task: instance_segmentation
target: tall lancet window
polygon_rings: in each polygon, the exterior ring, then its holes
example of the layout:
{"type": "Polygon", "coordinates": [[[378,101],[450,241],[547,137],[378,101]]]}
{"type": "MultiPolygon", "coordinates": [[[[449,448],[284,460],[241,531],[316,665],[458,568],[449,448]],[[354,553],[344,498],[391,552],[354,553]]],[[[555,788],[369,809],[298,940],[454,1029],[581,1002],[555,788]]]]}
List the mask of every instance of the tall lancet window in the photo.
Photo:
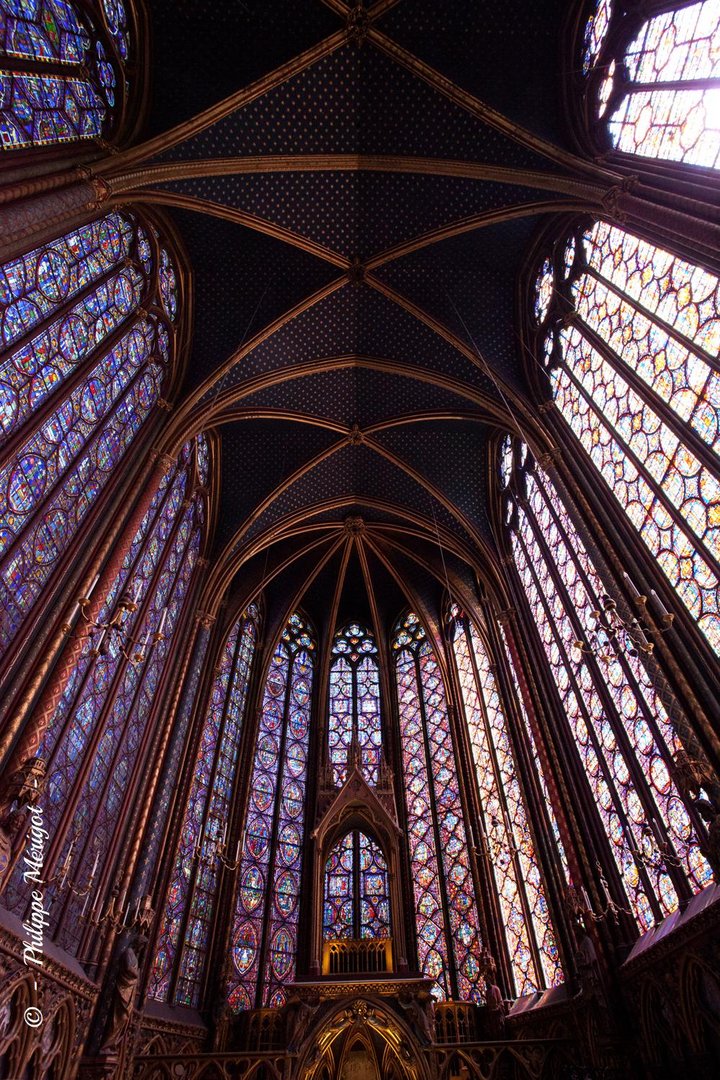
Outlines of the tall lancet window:
{"type": "Polygon", "coordinates": [[[477,903],[469,859],[468,844],[445,690],[439,664],[418,617],[411,612],[397,626],[393,643],[394,660],[400,719],[400,729],[411,866],[414,886],[419,967],[422,973],[435,981],[437,998],[481,1001],[482,979],[479,960],[482,949],[477,903]]]}
{"type": "Polygon", "coordinates": [[[284,986],[294,978],[301,879],[302,852],[305,833],[305,803],[315,643],[304,619],[297,613],[292,615],[272,655],[264,689],[238,871],[238,887],[231,946],[233,967],[228,990],[229,1004],[235,1011],[265,1006],[278,1007],[285,1002],[284,986]]]}
{"type": "Polygon", "coordinates": [[[0,152],[113,137],[125,110],[129,88],[125,68],[130,48],[127,13],[123,0],[103,0],[91,18],[88,4],[67,0],[0,0],[0,152]]]}
{"type": "Polygon", "coordinates": [[[163,248],[153,227],[131,214],[113,212],[1,267],[0,273],[0,519],[0,651],[4,650],[53,578],[64,555],[100,501],[113,473],[148,419],[165,386],[170,382],[175,352],[177,293],[172,259],[163,248]]]}
{"type": "Polygon", "coordinates": [[[354,622],[335,635],[332,648],[333,659],[330,671],[328,745],[334,783],[340,786],[347,777],[350,751],[354,741],[358,747],[363,775],[369,784],[377,784],[382,742],[380,707],[380,695],[376,645],[369,632],[354,622]]]}
{"type": "MultiPolygon", "coordinates": [[[[67,865],[69,879],[84,886],[92,879],[93,888],[87,904],[104,911],[113,882],[112,861],[117,855],[114,842],[118,828],[127,822],[144,768],[141,746],[157,719],[163,691],[166,662],[173,647],[201,547],[205,518],[204,495],[197,489],[206,485],[208,461],[204,435],[184,447],[173,470],[166,475],[100,611],[99,621],[105,623],[120,614],[124,632],[143,644],[129,649],[114,632],[88,640],[43,739],[39,755],[48,762],[44,814],[50,838],[45,866],[48,879],[62,865],[67,865]],[[134,608],[122,614],[118,603],[124,596],[132,599],[134,608]]],[[[86,901],[56,883],[49,888],[50,931],[68,951],[76,951],[86,925],[80,918],[86,901]]],[[[11,880],[6,894],[8,907],[21,913],[30,896],[19,872],[11,880]]]]}
{"type": "Polygon", "coordinates": [[[231,864],[235,852],[228,849],[229,824],[250,673],[258,632],[258,610],[253,604],[234,624],[224,644],[210,698],[180,836],[179,846],[163,912],[148,993],[153,998],[193,1006],[198,1005],[221,871],[221,857],[231,864]]]}
{"type": "Polygon", "coordinates": [[[325,940],[375,938],[386,938],[390,936],[390,908],[387,864],[381,847],[370,837],[357,829],[348,833],[335,844],[327,860],[324,877],[323,935],[325,940]]]}
{"type": "Polygon", "coordinates": [[[485,645],[476,626],[453,604],[450,610],[450,639],[458,674],[466,722],[475,765],[485,836],[496,888],[509,958],[518,995],[531,993],[564,981],[557,946],[515,762],[508,727],[492,665],[485,645]]]}
{"type": "Polygon", "coordinates": [[[645,18],[625,5],[608,0],[599,0],[595,11],[586,24],[583,63],[591,119],[605,124],[613,147],[623,152],[714,168],[720,167],[720,56],[717,45],[720,28],[720,6],[716,0],[680,6],[645,18]]]}
{"type": "Polygon", "coordinates": [[[632,911],[641,930],[673,911],[712,879],[710,868],[699,848],[698,830],[702,828],[693,807],[686,806],[674,778],[674,756],[681,748],[677,733],[641,661],[609,640],[601,658],[588,649],[578,650],[574,643],[586,639],[606,590],[585,546],[547,475],[534,463],[526,446],[507,439],[502,451],[506,509],[515,563],[550,667],[577,752],[632,911]]]}
{"type": "Polygon", "coordinates": [[[720,361],[720,283],[717,277],[615,227],[599,221],[556,246],[554,258],[545,262],[538,280],[535,307],[539,337],[556,407],[715,652],[720,654],[720,361]]]}

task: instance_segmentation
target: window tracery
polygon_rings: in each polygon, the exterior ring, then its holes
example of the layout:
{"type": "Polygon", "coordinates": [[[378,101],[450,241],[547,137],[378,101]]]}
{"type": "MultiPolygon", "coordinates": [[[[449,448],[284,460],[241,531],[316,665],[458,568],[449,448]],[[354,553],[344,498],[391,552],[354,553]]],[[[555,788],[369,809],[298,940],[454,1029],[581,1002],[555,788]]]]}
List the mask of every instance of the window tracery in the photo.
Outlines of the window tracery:
{"type": "Polygon", "coordinates": [[[425,976],[436,981],[436,997],[481,1001],[482,979],[479,960],[482,949],[477,903],[469,860],[468,839],[461,800],[446,694],[439,665],[419,618],[411,612],[397,625],[392,646],[400,717],[400,731],[411,866],[414,886],[419,967],[425,976]]]}
{"type": "Polygon", "coordinates": [[[387,863],[381,847],[370,837],[358,830],[353,830],[336,842],[327,860],[324,875],[324,899],[323,936],[325,940],[376,938],[390,937],[390,907],[387,863]]]}
{"type": "Polygon", "coordinates": [[[256,607],[252,605],[235,623],[225,641],[210,698],[181,831],[179,846],[162,916],[148,992],[151,997],[197,1007],[220,876],[219,851],[226,848],[248,685],[258,632],[259,615],[256,607]]]}
{"type": "Polygon", "coordinates": [[[544,360],[557,408],[715,652],[720,652],[720,464],[718,457],[720,442],[720,283],[714,275],[600,220],[556,247],[554,258],[544,263],[537,285],[535,308],[544,360]]]}
{"type": "Polygon", "coordinates": [[[476,772],[486,842],[502,917],[502,923],[517,995],[532,993],[564,981],[543,883],[517,772],[506,719],[489,655],[476,626],[453,604],[450,609],[450,639],[459,679],[462,700],[476,772]]]}
{"type": "Polygon", "coordinates": [[[585,27],[583,50],[583,69],[592,117],[606,126],[612,147],[622,152],[712,168],[720,168],[720,59],[716,45],[720,28],[720,7],[715,0],[681,6],[643,18],[638,8],[631,12],[609,0],[600,0],[585,27]]]}
{"type": "Polygon", "coordinates": [[[377,663],[377,648],[369,632],[354,622],[335,634],[332,650],[334,658],[330,672],[328,743],[334,783],[339,787],[347,778],[350,749],[355,738],[359,749],[363,775],[369,784],[377,784],[382,742],[379,678],[377,663]]]}
{"type": "Polygon", "coordinates": [[[103,0],[101,13],[91,15],[85,4],[63,0],[0,0],[0,144],[3,150],[9,151],[111,137],[122,117],[128,92],[125,66],[129,56],[129,35],[127,10],[122,0],[103,0]]]}
{"type": "MultiPolygon", "coordinates": [[[[105,903],[102,881],[114,834],[132,791],[141,743],[153,714],[157,693],[174,639],[200,551],[205,513],[202,495],[192,490],[197,445],[206,439],[202,435],[182,449],[175,468],[165,476],[102,607],[99,622],[111,619],[121,594],[128,591],[137,597],[137,610],[126,613],[124,627],[134,637],[144,636],[143,660],[133,662],[134,654],[124,654],[118,637],[112,634],[96,656],[96,641],[87,640],[46,732],[39,753],[47,763],[44,816],[49,835],[58,838],[53,864],[46,867],[48,876],[68,858],[74,882],[86,883],[94,873],[96,909],[105,903]],[[160,634],[151,650],[146,644],[160,634]]],[[[47,892],[52,904],[50,931],[67,950],[75,952],[83,932],[82,899],[55,884],[47,892]]],[[[6,894],[10,909],[21,910],[29,895],[21,873],[15,873],[6,894]]]]}
{"type": "Polygon", "coordinates": [[[0,651],[5,649],[47,585],[62,556],[146,420],[169,378],[174,358],[174,327],[164,305],[177,310],[176,284],[172,258],[160,244],[157,232],[131,215],[113,212],[9,263],[0,270],[0,328],[6,351],[0,366],[0,453],[7,448],[0,470],[0,597],[4,614],[0,626],[0,651]]]}
{"type": "Polygon", "coordinates": [[[285,1000],[283,986],[294,978],[303,846],[308,750],[314,667],[315,642],[304,619],[297,612],[291,616],[275,648],[265,682],[241,846],[238,886],[231,943],[233,968],[228,988],[228,1002],[235,1012],[262,1006],[279,1007],[285,1000]]]}
{"type": "Polygon", "coordinates": [[[681,748],[677,732],[640,659],[615,648],[602,669],[593,653],[574,651],[573,642],[583,639],[593,610],[599,609],[605,589],[582,540],[552,484],[524,447],[507,437],[503,447],[503,475],[511,477],[504,490],[514,560],[553,676],[579,757],[607,836],[618,872],[639,928],[644,930],[679,906],[680,902],[710,882],[711,870],[701,851],[701,825],[693,807],[687,807],[673,776],[675,755],[681,748]]]}

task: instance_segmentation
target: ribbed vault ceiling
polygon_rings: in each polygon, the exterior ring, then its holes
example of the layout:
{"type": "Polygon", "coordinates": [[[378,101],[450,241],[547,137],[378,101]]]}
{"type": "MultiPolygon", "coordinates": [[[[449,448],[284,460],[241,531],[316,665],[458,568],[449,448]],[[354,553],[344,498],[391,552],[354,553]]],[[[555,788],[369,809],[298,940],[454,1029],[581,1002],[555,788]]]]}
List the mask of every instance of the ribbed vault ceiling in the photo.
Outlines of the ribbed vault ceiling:
{"type": "Polygon", "coordinates": [[[289,604],[303,601],[318,622],[353,613],[385,623],[404,602],[429,606],[444,582],[472,594],[472,562],[492,573],[496,562],[488,516],[489,455],[499,425],[526,400],[517,330],[518,275],[533,237],[551,213],[588,208],[573,189],[574,164],[561,118],[559,65],[566,2],[382,0],[352,13],[342,0],[207,0],[186,5],[153,0],[155,86],[145,145],[124,157],[111,181],[120,192],[165,207],[183,242],[194,277],[194,338],[184,397],[173,418],[176,439],[207,426],[220,434],[221,491],[215,540],[217,596],[229,586],[238,601],[264,584],[270,620],[282,620],[289,604]],[[153,139],[180,123],[171,144],[153,139]]]}

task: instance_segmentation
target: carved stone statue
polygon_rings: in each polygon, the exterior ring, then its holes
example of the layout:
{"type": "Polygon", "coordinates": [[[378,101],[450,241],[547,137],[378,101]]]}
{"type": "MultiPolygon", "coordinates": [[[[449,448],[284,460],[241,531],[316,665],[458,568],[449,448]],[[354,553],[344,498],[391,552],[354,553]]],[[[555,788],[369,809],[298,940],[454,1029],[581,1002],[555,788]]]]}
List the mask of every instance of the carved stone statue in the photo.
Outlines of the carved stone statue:
{"type": "Polygon", "coordinates": [[[7,883],[25,839],[25,829],[28,819],[28,808],[35,805],[43,791],[45,772],[45,761],[41,758],[31,758],[6,781],[0,794],[0,893],[7,883]]]}
{"type": "Polygon", "coordinates": [[[308,1000],[301,997],[297,994],[293,994],[289,999],[286,1006],[286,1033],[288,1050],[297,1050],[304,1040],[318,1005],[319,999],[317,995],[308,1000]]]}
{"type": "Polygon", "coordinates": [[[424,1041],[430,1043],[434,1041],[434,1018],[432,1010],[432,997],[426,990],[420,990],[417,994],[407,993],[401,994],[398,1000],[401,1007],[406,1011],[410,1025],[419,1037],[424,1041]]]}
{"type": "Polygon", "coordinates": [[[121,954],[119,960],[119,967],[115,984],[111,1014],[108,1023],[104,1040],[100,1052],[107,1052],[115,1049],[128,1024],[131,1015],[135,991],[139,976],[139,965],[137,955],[132,945],[128,945],[121,954]]]}
{"type": "Polygon", "coordinates": [[[575,954],[575,958],[580,986],[579,995],[589,998],[602,998],[602,991],[600,975],[600,968],[596,950],[593,942],[589,934],[586,932],[580,935],[578,947],[575,954]]]}

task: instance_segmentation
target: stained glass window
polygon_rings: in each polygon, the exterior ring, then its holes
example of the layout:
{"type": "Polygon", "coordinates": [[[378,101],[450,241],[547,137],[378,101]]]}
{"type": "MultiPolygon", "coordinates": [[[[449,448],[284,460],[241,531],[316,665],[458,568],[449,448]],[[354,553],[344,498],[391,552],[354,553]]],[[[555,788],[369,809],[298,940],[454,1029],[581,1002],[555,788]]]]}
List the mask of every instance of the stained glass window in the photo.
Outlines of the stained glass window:
{"type": "Polygon", "coordinates": [[[592,97],[594,114],[606,122],[612,146],[622,152],[715,168],[720,167],[720,55],[717,45],[720,29],[720,3],[710,0],[662,12],[644,20],[639,14],[627,15],[626,7],[600,0],[585,29],[583,68],[592,97]]]}
{"type": "Polygon", "coordinates": [[[720,283],[717,277],[619,229],[600,221],[556,248],[554,265],[546,261],[538,283],[538,295],[552,295],[544,311],[536,308],[555,403],[570,428],[716,653],[720,653],[720,462],[718,456],[720,444],[720,283]],[[570,302],[573,314],[558,321],[559,305],[570,302]]]}
{"type": "Polygon", "coordinates": [[[47,585],[60,560],[151,411],[172,368],[174,332],[161,301],[160,262],[171,267],[172,259],[134,216],[114,212],[4,265],[0,271],[0,336],[5,347],[0,365],[0,446],[8,447],[0,467],[0,590],[0,649],[5,649],[47,585]]]}
{"type": "Polygon", "coordinates": [[[351,623],[335,635],[332,650],[333,658],[330,673],[329,716],[328,733],[329,755],[335,785],[341,785],[347,777],[350,750],[354,740],[358,748],[363,776],[371,784],[377,784],[382,742],[379,681],[376,646],[371,635],[357,623],[351,623]]]}
{"type": "Polygon", "coordinates": [[[454,746],[449,722],[445,688],[436,656],[417,615],[410,613],[398,625],[393,641],[409,843],[415,899],[419,970],[435,982],[435,997],[481,1001],[483,986],[479,960],[482,947],[476,897],[469,861],[468,840],[461,801],[454,746]]]}
{"type": "Polygon", "coordinates": [[[335,844],[326,862],[324,880],[323,936],[327,940],[371,938],[385,938],[390,936],[390,908],[387,864],[381,848],[373,839],[357,829],[348,833],[335,844]]]}
{"type": "Polygon", "coordinates": [[[294,978],[303,845],[308,751],[315,643],[304,619],[297,613],[292,615],[274,651],[265,682],[238,868],[238,888],[231,944],[233,967],[228,989],[229,1005],[236,1011],[265,1006],[278,1007],[285,1002],[284,986],[294,978]]]}
{"type": "Polygon", "coordinates": [[[0,144],[5,151],[109,137],[121,119],[127,88],[124,68],[129,48],[127,18],[123,0],[103,0],[104,17],[91,20],[86,6],[64,0],[0,0],[0,144]]]}
{"type": "Polygon", "coordinates": [[[700,849],[699,832],[702,827],[693,808],[686,805],[674,778],[674,754],[682,748],[673,724],[639,657],[610,643],[601,660],[591,649],[578,650],[573,643],[586,640],[606,591],[580,536],[549,479],[524,448],[524,465],[518,459],[519,446],[506,440],[504,474],[512,476],[505,491],[510,513],[512,547],[515,561],[575,745],[632,911],[641,930],[645,930],[711,881],[711,871],[700,849]]]}
{"type": "Polygon", "coordinates": [[[148,994],[159,1000],[171,1000],[178,1004],[197,1006],[220,877],[220,856],[231,866],[235,855],[228,841],[230,815],[250,671],[258,632],[258,611],[252,605],[235,623],[224,645],[209,702],[175,861],[175,865],[163,911],[148,994]]]}
{"type": "MultiPolygon", "coordinates": [[[[136,609],[122,614],[123,629],[139,643],[129,649],[117,634],[108,634],[99,655],[92,654],[98,638],[88,639],[46,732],[39,754],[47,761],[47,780],[44,813],[50,835],[58,838],[55,867],[69,859],[72,881],[87,884],[94,865],[96,884],[110,855],[118,823],[123,821],[139,781],[139,750],[157,710],[158,694],[198,557],[204,523],[203,497],[188,490],[188,477],[193,474],[196,443],[184,446],[174,470],[165,476],[101,609],[99,621],[106,622],[119,612],[118,603],[123,593],[135,598],[136,609]]],[[[47,890],[52,906],[49,931],[68,950],[75,953],[85,926],[81,916],[85,900],[55,884],[47,890]]],[[[11,880],[6,893],[9,908],[22,912],[29,895],[20,872],[11,880]]],[[[108,899],[95,890],[91,899],[97,916],[108,899]]],[[[50,877],[55,866],[48,863],[46,870],[50,877]]]]}
{"type": "Polygon", "coordinates": [[[453,604],[450,613],[450,634],[476,772],[482,815],[485,842],[492,867],[510,963],[518,995],[532,993],[563,981],[563,975],[539,866],[514,760],[508,727],[490,658],[477,627],[453,604]]]}

